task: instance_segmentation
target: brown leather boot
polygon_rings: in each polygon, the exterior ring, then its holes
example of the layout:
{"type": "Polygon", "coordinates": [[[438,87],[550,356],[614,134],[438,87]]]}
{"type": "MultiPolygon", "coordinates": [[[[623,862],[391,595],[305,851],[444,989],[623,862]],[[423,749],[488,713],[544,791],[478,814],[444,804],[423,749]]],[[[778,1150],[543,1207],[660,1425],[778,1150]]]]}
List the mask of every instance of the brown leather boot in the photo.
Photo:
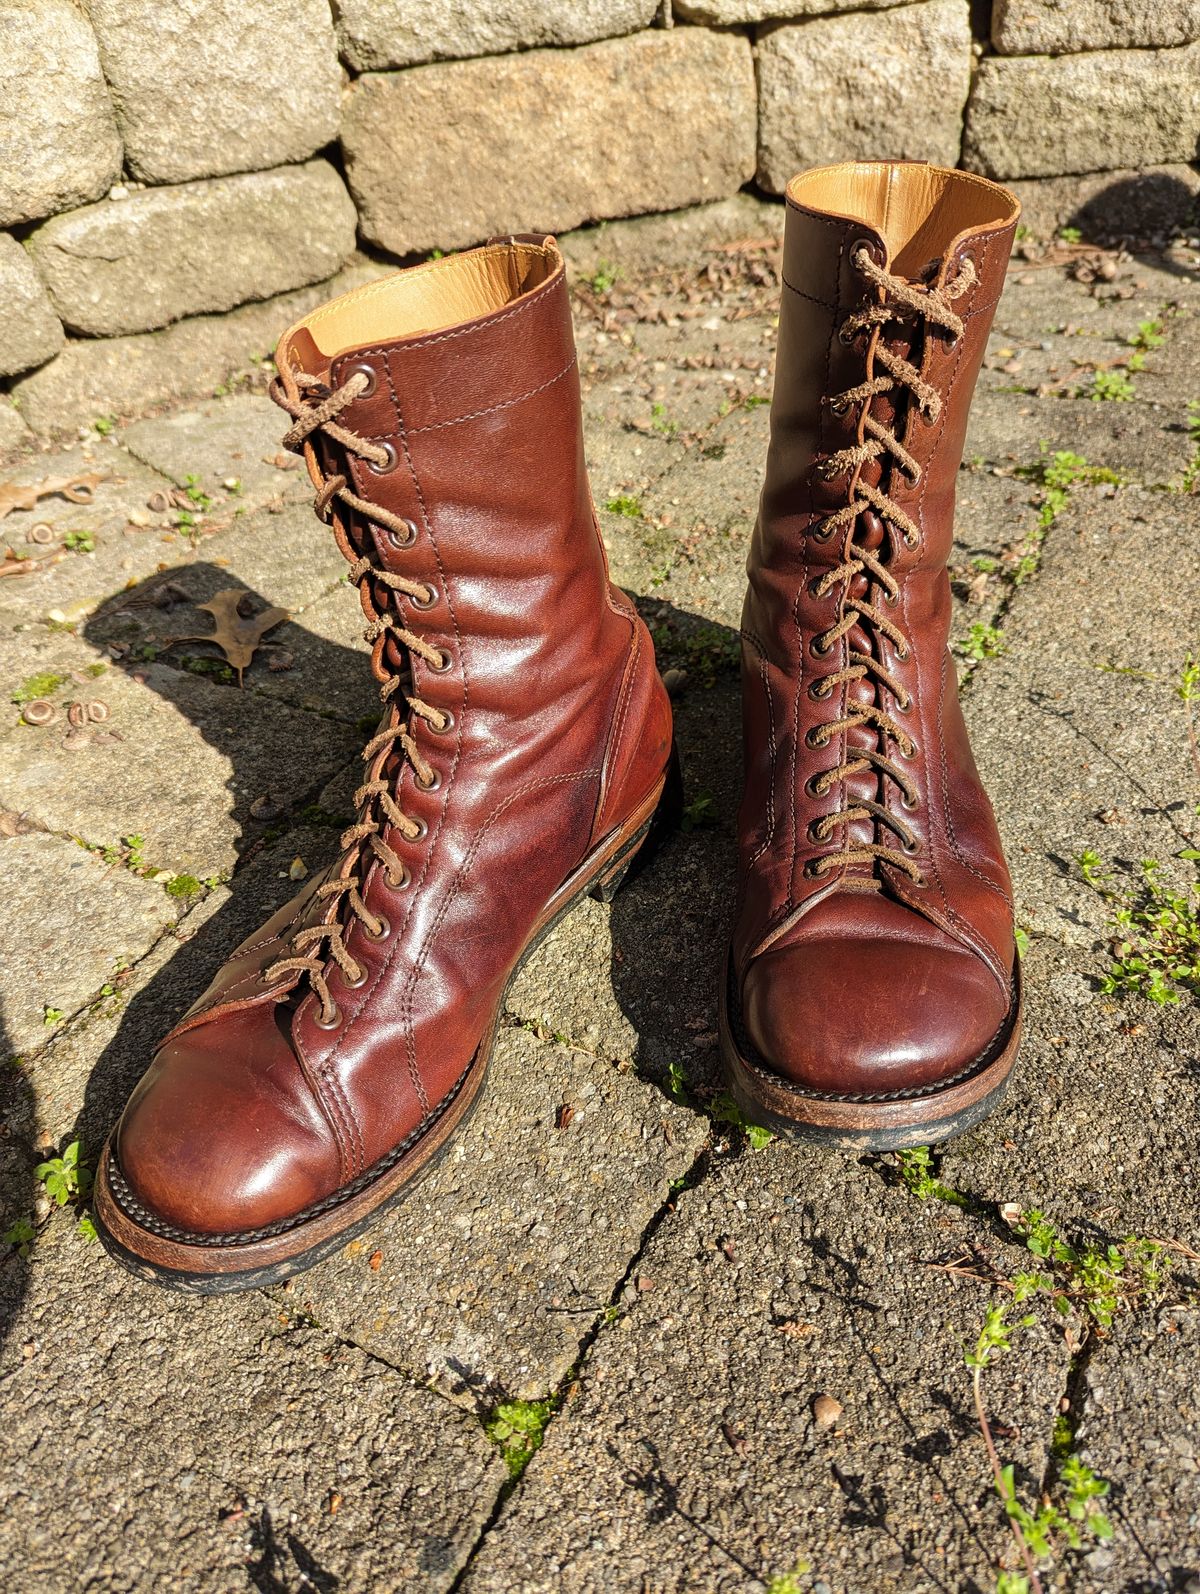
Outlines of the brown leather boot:
{"type": "Polygon", "coordinates": [[[743,628],[745,788],[739,823],[739,894],[721,1018],[722,1050],[736,1100],[749,1117],[779,1131],[877,1149],[927,1143],[959,1132],[996,1106],[1015,1061],[1021,1010],[1009,880],[994,819],[969,748],[947,644],[951,610],[947,563],[967,413],[1020,211],[1011,193],[978,177],[914,163],[855,163],[807,172],[788,186],[781,317],[766,480],[749,559],[743,628]]]}
{"type": "Polygon", "coordinates": [[[431,1163],[479,1094],[509,981],[532,946],[586,892],[608,897],[647,838],[672,768],[671,713],[647,632],[627,598],[611,586],[584,469],[578,378],[562,257],[552,239],[518,238],[418,266],[341,297],[300,321],[280,341],[275,396],[295,421],[284,442],[305,454],[317,497],[359,588],[384,708],[341,857],[234,953],[206,992],[168,1036],[100,1158],[95,1207],[109,1247],[136,1270],[181,1287],[210,1292],[261,1285],[301,1270],[344,1242],[431,1163]]]}

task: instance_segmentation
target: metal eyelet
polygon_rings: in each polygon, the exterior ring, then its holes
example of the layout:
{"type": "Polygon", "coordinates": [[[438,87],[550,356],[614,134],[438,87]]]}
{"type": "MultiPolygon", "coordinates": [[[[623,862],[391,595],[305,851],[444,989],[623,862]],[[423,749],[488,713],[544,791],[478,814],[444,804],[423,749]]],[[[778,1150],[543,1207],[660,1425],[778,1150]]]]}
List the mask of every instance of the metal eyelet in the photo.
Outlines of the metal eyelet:
{"type": "Polygon", "coordinates": [[[386,537],[391,546],[398,549],[408,549],[417,541],[418,528],[415,522],[410,519],[405,519],[401,523],[404,528],[403,534],[390,527],[386,529],[386,537]]]}
{"type": "Polygon", "coordinates": [[[848,253],[852,268],[861,275],[866,275],[864,269],[857,258],[861,252],[865,252],[873,264],[877,264],[875,257],[876,250],[873,241],[867,238],[861,237],[854,242],[848,253]]]}
{"type": "Polygon", "coordinates": [[[422,780],[419,775],[415,775],[415,783],[418,789],[424,792],[434,792],[441,786],[441,774],[434,768],[431,772],[431,779],[427,782],[422,780]]]}
{"type": "Polygon", "coordinates": [[[816,843],[823,843],[829,839],[828,819],[822,818],[810,822],[807,832],[809,841],[816,843]]]}
{"type": "Polygon", "coordinates": [[[858,334],[859,329],[855,327],[851,327],[848,322],[844,322],[839,328],[837,336],[840,343],[844,346],[851,346],[858,334]]]}
{"type": "Polygon", "coordinates": [[[814,637],[810,643],[810,653],[815,657],[826,657],[832,650],[832,645],[827,643],[821,646],[819,637],[814,637]]]}
{"type": "Polygon", "coordinates": [[[428,610],[434,607],[437,601],[438,595],[433,586],[426,584],[426,595],[423,599],[409,594],[408,599],[413,608],[420,610],[428,610]]]}
{"type": "Polygon", "coordinates": [[[430,721],[426,722],[431,733],[438,735],[448,734],[455,726],[455,718],[452,712],[447,709],[439,710],[443,717],[442,723],[436,724],[430,721]]]}
{"type": "Polygon", "coordinates": [[[371,396],[375,392],[377,383],[377,373],[373,367],[365,363],[355,363],[345,374],[343,378],[343,385],[358,375],[364,375],[367,379],[367,383],[355,396],[356,400],[371,396]]]}
{"type": "Polygon", "coordinates": [[[916,855],[920,849],[920,844],[919,839],[915,837],[909,838],[902,838],[901,845],[903,851],[908,855],[916,855]]]}
{"type": "Polygon", "coordinates": [[[910,801],[906,793],[901,795],[900,804],[905,811],[914,812],[918,810],[920,806],[920,801],[918,797],[910,801]]]}
{"type": "Polygon", "coordinates": [[[839,396],[829,399],[829,408],[834,415],[840,417],[845,416],[848,411],[850,406],[848,401],[839,396]]]}
{"type": "Polygon", "coordinates": [[[373,934],[367,925],[363,924],[363,933],[370,941],[379,942],[384,940],[390,935],[391,929],[390,922],[385,915],[378,915],[379,921],[379,930],[373,934]]]}
{"type": "Polygon", "coordinates": [[[824,797],[828,793],[824,773],[818,773],[809,777],[805,783],[805,791],[811,797],[819,799],[824,797]]]}
{"type": "Polygon", "coordinates": [[[366,983],[370,976],[370,972],[365,965],[360,968],[359,976],[355,979],[350,979],[343,970],[339,970],[343,986],[346,990],[355,990],[360,988],[366,983]]]}
{"type": "Polygon", "coordinates": [[[394,445],[388,441],[379,442],[372,439],[374,446],[381,447],[386,457],[383,463],[377,464],[369,460],[365,461],[366,467],[373,475],[385,475],[395,469],[399,459],[398,453],[394,445]]]}
{"type": "Polygon", "coordinates": [[[389,871],[383,870],[383,877],[388,889],[393,892],[398,892],[407,888],[411,882],[412,878],[411,872],[402,863],[401,868],[402,872],[399,880],[394,879],[389,871]]]}
{"type": "Polygon", "coordinates": [[[905,715],[910,714],[913,704],[913,699],[910,694],[903,702],[898,700],[895,704],[896,712],[905,715]]]}
{"type": "Polygon", "coordinates": [[[805,736],[805,745],[812,749],[823,748],[828,744],[829,736],[826,726],[816,726],[809,729],[805,736]]]}
{"type": "Polygon", "coordinates": [[[330,1018],[326,1020],[320,1010],[313,1016],[313,1022],[316,1027],[325,1031],[331,1031],[336,1029],[341,1025],[342,1019],[341,1011],[335,1004],[330,1018]]]}
{"type": "Polygon", "coordinates": [[[428,834],[428,827],[427,823],[424,819],[417,817],[412,822],[418,827],[416,834],[409,836],[404,836],[404,840],[411,845],[416,845],[423,841],[428,834]]]}
{"type": "Polygon", "coordinates": [[[804,873],[807,878],[814,879],[821,877],[827,871],[822,867],[823,859],[810,859],[804,866],[804,873]]]}
{"type": "Polygon", "coordinates": [[[451,655],[446,649],[441,649],[439,661],[435,663],[428,661],[424,661],[427,668],[434,673],[441,674],[449,670],[453,661],[451,655]]]}
{"type": "Polygon", "coordinates": [[[832,690],[828,677],[822,677],[812,682],[808,689],[810,698],[817,701],[822,701],[830,697],[832,690]]]}

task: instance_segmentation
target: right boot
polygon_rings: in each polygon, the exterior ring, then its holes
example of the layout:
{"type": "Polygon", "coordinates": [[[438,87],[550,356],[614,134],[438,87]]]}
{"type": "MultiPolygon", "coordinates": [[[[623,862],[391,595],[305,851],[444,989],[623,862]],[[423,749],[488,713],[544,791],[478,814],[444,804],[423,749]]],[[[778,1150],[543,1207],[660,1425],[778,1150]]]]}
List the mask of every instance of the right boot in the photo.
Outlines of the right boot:
{"type": "Polygon", "coordinates": [[[479,1095],[510,980],[536,942],[587,892],[607,899],[678,798],[670,708],[647,631],[628,598],[611,586],[584,468],[578,379],[563,261],[552,238],[511,238],[404,271],[337,299],[298,322],[280,340],[274,396],[294,421],[284,443],[304,451],[317,499],[358,584],[384,709],[340,858],[233,953],[208,989],[168,1035],[100,1157],[95,1206],[104,1242],[128,1267],[159,1282],[207,1293],[261,1286],[298,1272],[340,1246],[429,1167],[479,1095]]]}

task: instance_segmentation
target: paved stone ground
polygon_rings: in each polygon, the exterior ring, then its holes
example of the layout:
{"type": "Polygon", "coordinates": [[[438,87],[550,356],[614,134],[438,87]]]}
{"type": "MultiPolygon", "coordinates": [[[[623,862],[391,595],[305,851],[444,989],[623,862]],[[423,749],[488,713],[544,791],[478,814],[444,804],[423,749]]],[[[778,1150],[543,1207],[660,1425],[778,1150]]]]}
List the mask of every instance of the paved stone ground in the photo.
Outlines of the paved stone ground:
{"type": "Polygon", "coordinates": [[[1200,261],[1194,248],[1108,258],[1100,277],[1070,248],[1016,264],[1001,308],[960,480],[955,619],[969,720],[1011,856],[1026,947],[1029,1023],[1018,1087],[995,1119],[921,1168],[752,1140],[725,1113],[715,1055],[715,982],[729,896],[739,751],[734,629],[769,417],[778,209],[740,202],[688,217],[611,226],[570,240],[595,492],[617,579],[637,593],[677,687],[690,824],[610,910],[588,902],[541,947],[516,984],[485,1107],[429,1183],[334,1260],[278,1291],[226,1300],[175,1299],[124,1276],[78,1226],[82,1209],[51,1207],[33,1166],[77,1138],[92,1156],[154,1044],[232,945],[335,849],[373,696],[341,560],[312,516],[260,382],[186,409],[84,430],[71,448],[18,455],[6,477],[24,484],[85,470],[105,476],[89,506],[52,499],[3,521],[3,541],[37,568],[0,581],[0,874],[4,1213],[0,1577],[5,1589],[725,1591],[992,1590],[1015,1550],[991,1477],[962,1350],[1030,1260],[1012,1214],[1040,1207],[1078,1250],[1141,1235],[1168,1242],[1173,1277],[1152,1289],[1123,1284],[1112,1325],[1098,1329],[1078,1294],[1061,1317],[1042,1298],[982,1383],[996,1445],[1026,1503],[1064,1503],[1072,1453],[1109,1481],[1113,1541],[1057,1547],[1045,1587],[1134,1593],[1195,1588],[1200,1577],[1199,1305],[1200,1007],[1104,993],[1113,912],[1075,862],[1089,848],[1130,892],[1137,859],[1152,856],[1186,890],[1200,782],[1182,672],[1200,646],[1200,424],[1200,261]],[[290,611],[238,685],[196,635],[211,628],[198,603],[231,586],[290,611]],[[545,1439],[518,1477],[506,1467],[496,1410],[545,1439]],[[1117,480],[1082,471],[1060,494],[1043,480],[1054,451],[1070,451],[1117,480]],[[20,723],[27,694],[55,704],[52,724],[20,723]],[[103,703],[108,717],[71,727],[70,702],[103,703]],[[1153,323],[1143,357],[1128,365],[1139,323],[1153,323]]]}

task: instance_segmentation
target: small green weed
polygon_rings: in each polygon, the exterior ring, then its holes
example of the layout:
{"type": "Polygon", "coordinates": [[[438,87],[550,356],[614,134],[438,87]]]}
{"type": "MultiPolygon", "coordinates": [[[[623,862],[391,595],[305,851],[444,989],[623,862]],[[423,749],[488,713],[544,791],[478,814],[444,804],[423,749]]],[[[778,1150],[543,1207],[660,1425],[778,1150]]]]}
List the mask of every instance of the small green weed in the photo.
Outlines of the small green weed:
{"type": "Polygon", "coordinates": [[[652,429],[667,438],[672,439],[676,437],[679,430],[678,423],[668,418],[664,403],[656,402],[651,404],[651,425],[652,429]]]}
{"type": "Polygon", "coordinates": [[[673,1060],[668,1066],[667,1077],[667,1091],[676,1102],[683,1104],[688,1102],[690,1098],[690,1091],[686,1072],[683,1065],[677,1060],[673,1060]]]}
{"type": "Polygon", "coordinates": [[[69,551],[86,554],[92,554],[95,550],[95,537],[91,531],[83,530],[76,530],[67,533],[64,538],[64,547],[69,551]]]}
{"type": "Polygon", "coordinates": [[[618,268],[612,263],[606,260],[598,261],[597,269],[589,280],[593,292],[598,296],[602,296],[608,293],[615,284],[619,276],[618,268]]]}
{"type": "Polygon", "coordinates": [[[806,1594],[800,1580],[812,1571],[812,1566],[806,1559],[797,1560],[790,1572],[774,1575],[765,1584],[766,1594],[806,1594]]]}
{"type": "Polygon", "coordinates": [[[47,671],[35,674],[26,679],[12,694],[11,700],[15,705],[50,697],[67,682],[69,676],[47,671]]]}
{"type": "Polygon", "coordinates": [[[1133,400],[1135,395],[1134,386],[1129,376],[1125,371],[1115,369],[1094,371],[1090,389],[1078,390],[1076,397],[1085,397],[1095,402],[1128,402],[1133,400]]]}
{"type": "Polygon", "coordinates": [[[896,1155],[896,1162],[902,1182],[909,1191],[920,1200],[936,1199],[961,1208],[970,1208],[972,1203],[969,1197],[938,1180],[932,1152],[929,1147],[916,1147],[898,1151],[896,1155]]]}
{"type": "Polygon", "coordinates": [[[627,518],[641,518],[643,513],[641,501],[637,496],[630,494],[620,494],[610,497],[604,506],[608,512],[627,518]]]}
{"type": "Polygon", "coordinates": [[[93,1182],[93,1174],[84,1159],[80,1140],[74,1140],[66,1147],[62,1154],[40,1163],[35,1169],[35,1176],[42,1184],[47,1194],[59,1207],[87,1199],[93,1182]]]}
{"type": "Polygon", "coordinates": [[[182,901],[188,901],[202,893],[203,887],[202,882],[192,875],[184,873],[175,875],[172,879],[166,882],[164,887],[166,894],[174,899],[182,901]]]}
{"type": "Polygon", "coordinates": [[[116,418],[108,415],[98,417],[92,423],[94,431],[102,437],[109,436],[116,429],[116,418]]]}
{"type": "Polygon", "coordinates": [[[685,833],[714,826],[717,822],[715,804],[712,794],[706,790],[700,792],[683,808],[680,821],[680,827],[685,833]]]}
{"type": "Polygon", "coordinates": [[[1063,242],[1072,245],[1080,243],[1082,239],[1082,233],[1080,229],[1070,226],[1063,226],[1058,229],[1057,236],[1063,242]]]}
{"type": "Polygon", "coordinates": [[[553,1395],[541,1400],[516,1400],[500,1402],[494,1409],[484,1425],[488,1437],[498,1446],[513,1481],[520,1478],[533,1455],[542,1445],[546,1428],[559,1403],[559,1397],[553,1395]]]}
{"type": "Polygon", "coordinates": [[[752,1150],[762,1150],[772,1142],[774,1135],[770,1130],[749,1121],[728,1092],[721,1092],[713,1098],[707,1113],[714,1123],[725,1123],[741,1131],[752,1150]]]}
{"type": "Polygon", "coordinates": [[[763,394],[757,394],[753,393],[744,398],[743,405],[746,408],[751,409],[763,406],[769,406],[771,402],[770,396],[763,394]]]}
{"type": "Polygon", "coordinates": [[[690,676],[703,687],[714,687],[719,676],[738,671],[740,667],[741,644],[738,634],[730,629],[705,622],[689,625],[685,630],[661,619],[649,623],[660,668],[665,668],[668,663],[685,668],[690,676]]]}
{"type": "Polygon", "coordinates": [[[43,1025],[47,1027],[52,1027],[62,1022],[66,1015],[64,1011],[48,1005],[44,1007],[43,1025]]]}
{"type": "Polygon", "coordinates": [[[959,641],[956,646],[961,656],[977,662],[998,656],[1004,650],[1003,632],[993,624],[977,622],[972,625],[966,638],[959,641]]]}
{"type": "Polygon", "coordinates": [[[1129,339],[1130,344],[1137,349],[1148,351],[1160,347],[1165,341],[1164,323],[1160,317],[1140,322],[1136,331],[1129,339]]]}
{"type": "MultiPolygon", "coordinates": [[[[1110,950],[1113,961],[1100,986],[1106,994],[1138,994],[1158,1005],[1177,1005],[1182,992],[1200,995],[1200,879],[1193,880],[1186,890],[1175,889],[1161,880],[1162,863],[1150,858],[1140,860],[1136,877],[1118,882],[1097,853],[1089,849],[1079,855],[1078,862],[1085,881],[1106,901],[1111,911],[1110,950]]],[[[1180,859],[1195,864],[1200,861],[1200,849],[1186,848],[1178,854],[1180,859]]]]}
{"type": "Polygon", "coordinates": [[[28,1256],[36,1231],[30,1219],[22,1218],[15,1221],[3,1235],[3,1243],[14,1248],[21,1257],[28,1256]]]}

